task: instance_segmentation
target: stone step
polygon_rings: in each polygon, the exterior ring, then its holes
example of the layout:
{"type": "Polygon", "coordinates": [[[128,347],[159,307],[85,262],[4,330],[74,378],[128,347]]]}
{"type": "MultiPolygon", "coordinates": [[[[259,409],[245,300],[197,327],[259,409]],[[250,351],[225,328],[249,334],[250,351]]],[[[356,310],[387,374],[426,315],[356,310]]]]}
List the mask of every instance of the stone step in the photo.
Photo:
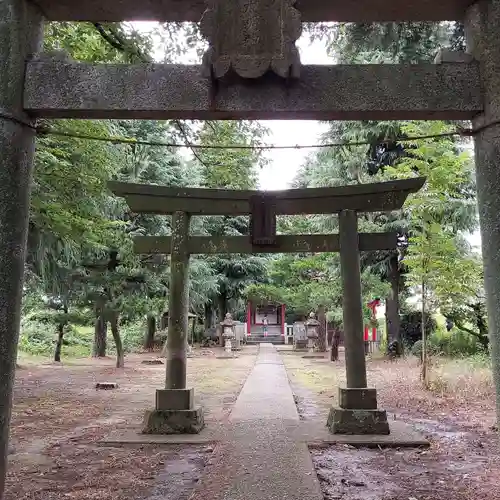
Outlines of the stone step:
{"type": "Polygon", "coordinates": [[[255,335],[247,336],[246,339],[247,344],[256,344],[268,342],[274,344],[285,344],[285,337],[278,335],[270,335],[266,336],[258,334],[255,335]]]}

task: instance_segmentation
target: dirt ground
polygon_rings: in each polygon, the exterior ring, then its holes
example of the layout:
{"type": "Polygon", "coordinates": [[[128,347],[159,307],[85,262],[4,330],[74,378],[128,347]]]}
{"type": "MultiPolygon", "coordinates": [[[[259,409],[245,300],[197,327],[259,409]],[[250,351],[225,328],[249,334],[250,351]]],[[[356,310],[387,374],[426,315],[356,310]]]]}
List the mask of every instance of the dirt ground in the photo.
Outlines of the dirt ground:
{"type": "MultiPolygon", "coordinates": [[[[21,359],[17,374],[6,500],[74,500],[187,500],[213,451],[211,446],[129,447],[103,447],[98,441],[116,429],[137,429],[145,409],[153,407],[155,389],[163,386],[165,365],[143,365],[142,360],[155,358],[152,354],[127,356],[125,370],[114,369],[114,359],[94,360],[69,360],[60,365],[33,359],[21,359]],[[112,391],[95,391],[95,382],[116,381],[120,387],[112,391]]],[[[419,368],[413,359],[393,362],[373,359],[368,362],[369,382],[378,389],[379,406],[387,410],[390,419],[400,419],[412,424],[431,440],[431,449],[360,450],[344,446],[310,450],[326,500],[496,500],[500,498],[500,445],[497,432],[492,429],[495,421],[493,383],[488,369],[468,361],[436,362],[432,368],[431,391],[423,390],[419,378],[419,368]]],[[[255,360],[256,348],[247,347],[236,359],[216,359],[217,349],[196,350],[188,365],[188,378],[206,412],[207,426],[225,420],[255,360]]],[[[326,359],[303,359],[301,354],[285,351],[283,357],[301,416],[304,421],[325,421],[329,409],[335,402],[338,386],[346,381],[344,361],[333,363],[326,359]]]]}
{"type": "MultiPolygon", "coordinates": [[[[20,367],[17,371],[10,445],[6,500],[104,499],[109,500],[187,500],[212,451],[211,447],[162,447],[148,446],[119,448],[99,446],[98,441],[116,429],[138,428],[145,410],[154,407],[154,391],[164,385],[165,365],[145,365],[140,362],[146,359],[155,359],[155,354],[127,355],[125,370],[114,369],[114,358],[71,360],[59,364],[33,359],[20,359],[20,367]],[[111,391],[96,391],[95,383],[107,381],[118,383],[118,389],[111,391]]],[[[207,425],[225,420],[255,360],[256,349],[248,348],[239,357],[231,360],[217,359],[218,349],[198,349],[188,363],[188,383],[194,387],[197,400],[204,406],[207,425]]]]}
{"type": "MultiPolygon", "coordinates": [[[[465,360],[452,362],[446,361],[435,362],[431,369],[431,391],[423,390],[419,377],[419,368],[415,360],[390,361],[373,360],[368,362],[368,377],[370,385],[378,388],[379,406],[387,410],[390,419],[400,419],[414,425],[431,441],[431,449],[360,450],[344,446],[330,447],[311,451],[326,500],[498,500],[500,496],[500,446],[498,432],[494,429],[495,416],[493,384],[488,370],[465,360]]],[[[296,354],[284,353],[284,359],[301,416],[304,421],[326,417],[329,407],[336,402],[338,385],[345,381],[345,369],[343,361],[332,363],[327,360],[307,360],[296,354]]]]}

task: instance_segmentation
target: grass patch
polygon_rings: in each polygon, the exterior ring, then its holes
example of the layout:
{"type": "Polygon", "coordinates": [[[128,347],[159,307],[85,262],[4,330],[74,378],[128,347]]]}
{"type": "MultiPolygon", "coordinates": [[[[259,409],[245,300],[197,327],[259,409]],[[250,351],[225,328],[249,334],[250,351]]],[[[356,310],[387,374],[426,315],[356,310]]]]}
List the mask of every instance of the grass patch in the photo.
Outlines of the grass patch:
{"type": "Polygon", "coordinates": [[[433,364],[430,371],[430,390],[442,396],[452,397],[456,400],[463,403],[476,399],[493,398],[495,393],[490,363],[488,359],[484,356],[475,356],[470,358],[454,359],[439,358],[434,360],[433,364]]]}

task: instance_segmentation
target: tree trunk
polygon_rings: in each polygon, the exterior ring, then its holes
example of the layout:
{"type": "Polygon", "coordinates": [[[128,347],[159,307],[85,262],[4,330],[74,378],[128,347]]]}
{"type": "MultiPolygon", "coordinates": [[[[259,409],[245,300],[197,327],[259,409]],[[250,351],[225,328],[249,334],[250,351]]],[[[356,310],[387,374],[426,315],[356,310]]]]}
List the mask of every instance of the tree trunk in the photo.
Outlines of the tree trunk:
{"type": "Polygon", "coordinates": [[[486,320],[482,313],[480,305],[476,305],[473,309],[475,314],[476,320],[476,325],[481,335],[479,339],[482,345],[486,352],[489,352],[490,344],[489,334],[488,327],[486,320]]]}
{"type": "Polygon", "coordinates": [[[106,357],[107,326],[107,323],[104,316],[103,312],[99,312],[95,322],[95,331],[93,351],[93,357],[106,357]]]}
{"type": "Polygon", "coordinates": [[[223,321],[227,312],[227,298],[225,293],[218,295],[218,307],[219,319],[218,317],[219,323],[223,321]]]}
{"type": "Polygon", "coordinates": [[[422,284],[422,316],[421,320],[422,342],[422,364],[421,377],[425,387],[428,388],[428,356],[427,347],[426,322],[426,289],[425,282],[423,279],[422,284]]]}
{"type": "Polygon", "coordinates": [[[156,331],[156,317],[152,314],[147,315],[147,324],[146,333],[144,341],[143,348],[147,350],[152,350],[154,347],[154,339],[156,331]]]}
{"type": "Polygon", "coordinates": [[[317,318],[319,322],[318,329],[318,343],[317,347],[319,352],[326,352],[327,348],[326,347],[326,333],[327,335],[326,328],[326,313],[325,306],[319,305],[317,312],[317,318]]]}
{"type": "Polygon", "coordinates": [[[204,326],[205,332],[208,332],[213,326],[213,311],[212,304],[208,303],[206,305],[205,303],[204,322],[204,326]]]}
{"type": "Polygon", "coordinates": [[[396,342],[397,348],[395,352],[390,352],[390,354],[400,356],[403,354],[403,344],[400,333],[399,298],[400,273],[397,254],[390,258],[389,281],[392,289],[386,299],[386,320],[387,342],[388,349],[392,342],[396,342]]]}
{"type": "Polygon", "coordinates": [[[191,331],[191,340],[190,345],[192,346],[195,342],[195,338],[196,328],[197,318],[192,318],[191,331]]]}
{"type": "MultiPolygon", "coordinates": [[[[223,320],[224,320],[226,312],[227,312],[227,298],[225,293],[218,295],[218,311],[219,315],[218,322],[218,327],[223,320]]],[[[224,340],[222,336],[222,328],[218,328],[219,345],[224,347],[224,340]]]]}
{"type": "Polygon", "coordinates": [[[56,362],[60,362],[61,360],[61,353],[64,334],[64,325],[65,324],[61,323],[57,326],[58,339],[57,340],[55,352],[54,357],[54,361],[56,362]]]}
{"type": "Polygon", "coordinates": [[[160,324],[160,329],[163,330],[167,330],[168,326],[168,314],[164,312],[161,317],[160,324]]]}
{"type": "Polygon", "coordinates": [[[333,361],[338,361],[339,357],[340,332],[337,328],[335,328],[333,333],[331,347],[331,353],[330,360],[333,361]]]}
{"type": "Polygon", "coordinates": [[[119,317],[118,313],[114,312],[110,315],[110,323],[111,329],[115,344],[117,353],[117,357],[116,368],[124,368],[124,353],[123,346],[119,331],[119,317]]]}
{"type": "MultiPolygon", "coordinates": [[[[58,324],[57,329],[58,337],[54,357],[54,362],[61,362],[61,354],[63,342],[64,335],[65,331],[64,330],[68,322],[66,319],[58,324]]],[[[65,304],[63,311],[66,316],[68,313],[68,308],[65,304]]]]}

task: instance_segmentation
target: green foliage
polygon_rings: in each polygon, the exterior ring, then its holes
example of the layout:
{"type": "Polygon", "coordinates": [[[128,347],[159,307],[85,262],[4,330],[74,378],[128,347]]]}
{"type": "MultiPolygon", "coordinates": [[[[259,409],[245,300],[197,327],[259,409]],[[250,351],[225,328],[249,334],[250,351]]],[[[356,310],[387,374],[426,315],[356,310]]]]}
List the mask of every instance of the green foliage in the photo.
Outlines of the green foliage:
{"type": "MultiPolygon", "coordinates": [[[[265,166],[266,159],[261,150],[248,149],[244,150],[220,149],[205,149],[198,155],[203,162],[202,171],[203,185],[210,188],[245,189],[254,189],[257,184],[257,168],[265,166]]],[[[262,140],[268,133],[268,129],[257,122],[233,121],[220,121],[216,122],[205,122],[201,130],[199,139],[202,144],[213,144],[222,146],[226,145],[237,144],[257,146],[262,144],[262,140]]]]}
{"type": "MultiPolygon", "coordinates": [[[[463,232],[476,230],[475,190],[471,159],[460,148],[460,144],[451,138],[433,139],[412,143],[396,141],[399,137],[437,134],[450,131],[455,126],[440,122],[338,122],[332,123],[324,138],[324,142],[369,142],[368,146],[347,146],[343,148],[325,148],[310,157],[296,179],[296,184],[303,187],[360,183],[425,174],[429,179],[424,191],[416,195],[417,201],[398,213],[368,215],[361,218],[360,225],[364,230],[379,231],[396,230],[400,236],[399,257],[396,270],[390,268],[394,260],[394,252],[370,252],[362,256],[362,266],[384,279],[392,279],[395,294],[400,291],[400,297],[414,293],[426,266],[425,276],[429,278],[430,298],[432,307],[441,306],[465,328],[476,325],[473,331],[484,340],[484,315],[476,314],[481,288],[481,273],[477,271],[476,259],[464,243],[463,232]],[[413,269],[408,280],[406,275],[407,265],[413,269]],[[429,259],[421,259],[422,253],[427,251],[429,259]],[[408,245],[413,252],[408,255],[408,245]]],[[[419,23],[388,23],[320,25],[306,27],[313,36],[325,40],[330,53],[340,63],[413,63],[432,60],[438,48],[448,45],[456,50],[464,50],[463,26],[459,23],[419,23]]],[[[329,216],[316,219],[316,225],[330,231],[336,229],[336,220],[329,216]]]]}
{"type": "MultiPolygon", "coordinates": [[[[401,318],[401,336],[406,345],[412,345],[422,338],[422,315],[421,311],[406,311],[401,318]]],[[[436,320],[430,315],[426,315],[425,322],[426,333],[429,337],[438,327],[436,320]]]]}
{"type": "Polygon", "coordinates": [[[439,328],[429,337],[429,344],[437,354],[443,355],[451,357],[470,356],[487,352],[477,338],[465,332],[455,329],[448,333],[444,328],[439,328]]]}
{"type": "Polygon", "coordinates": [[[412,345],[411,350],[412,355],[417,356],[415,357],[422,358],[423,342],[422,340],[418,340],[412,345]]]}
{"type": "Polygon", "coordinates": [[[340,24],[335,31],[335,36],[331,41],[330,50],[340,55],[340,62],[401,63],[417,63],[431,60],[435,54],[437,48],[446,44],[452,36],[452,26],[445,23],[419,22],[402,22],[400,23],[376,23],[364,24],[350,23],[340,24]]]}
{"type": "MultiPolygon", "coordinates": [[[[446,317],[454,323],[456,329],[467,335],[472,335],[476,341],[480,343],[483,349],[487,351],[489,347],[489,337],[484,289],[479,286],[476,295],[468,294],[455,294],[449,297],[442,305],[441,310],[446,317]]],[[[478,263],[479,270],[477,276],[480,281],[482,275],[482,265],[478,263]]]]}
{"type": "MultiPolygon", "coordinates": [[[[34,319],[27,319],[22,321],[19,345],[19,350],[28,354],[52,357],[54,352],[55,345],[57,337],[55,323],[43,321],[38,321],[34,319]]],[[[90,355],[93,331],[92,327],[73,326],[69,325],[65,327],[64,344],[64,354],[68,357],[85,357],[90,355]]]]}
{"type": "MultiPolygon", "coordinates": [[[[411,225],[409,249],[403,262],[409,268],[408,283],[418,287],[424,284],[426,291],[425,299],[430,305],[435,307],[449,297],[466,294],[475,294],[478,286],[478,271],[477,258],[469,253],[462,236],[458,231],[465,228],[472,229],[477,225],[475,202],[470,193],[472,182],[472,168],[470,156],[467,152],[460,151],[449,137],[439,137],[419,141],[414,144],[410,155],[400,160],[397,166],[387,168],[387,175],[400,178],[415,176],[415,172],[427,178],[425,186],[417,193],[411,196],[406,205],[410,218],[411,225]]],[[[444,133],[450,130],[449,126],[442,122],[409,122],[403,128],[408,135],[431,135],[444,133]]]]}
{"type": "Polygon", "coordinates": [[[430,22],[389,22],[387,23],[342,23],[338,24],[322,23],[306,24],[306,31],[315,39],[321,39],[325,41],[329,54],[336,58],[338,63],[412,63],[425,62],[432,60],[438,48],[446,45],[456,50],[465,50],[465,40],[462,23],[457,22],[453,23],[445,22],[440,23],[430,22]]]}
{"type": "MultiPolygon", "coordinates": [[[[246,289],[246,294],[250,299],[263,303],[270,302],[286,303],[288,312],[297,316],[307,316],[311,311],[315,311],[322,307],[327,308],[327,319],[341,325],[342,321],[342,296],[339,261],[339,256],[335,254],[303,254],[299,255],[284,255],[276,258],[270,262],[269,277],[270,283],[259,284],[250,286],[246,289]]],[[[375,275],[365,271],[361,276],[363,297],[364,303],[374,298],[386,292],[386,287],[375,275]]],[[[370,321],[370,312],[368,308],[364,308],[365,321],[370,321]]]]}
{"type": "Polygon", "coordinates": [[[254,303],[262,305],[286,303],[287,302],[285,290],[273,284],[252,284],[247,287],[244,292],[247,299],[254,303]]]}
{"type": "Polygon", "coordinates": [[[66,313],[59,309],[51,309],[48,308],[44,309],[36,309],[25,315],[24,320],[51,325],[55,328],[58,324],[65,323],[71,323],[75,325],[85,326],[89,326],[93,323],[93,318],[91,311],[83,309],[66,313]]]}
{"type": "MultiPolygon", "coordinates": [[[[56,235],[59,239],[81,245],[105,245],[109,232],[116,226],[109,218],[112,212],[106,190],[106,183],[111,177],[113,167],[124,160],[120,150],[104,143],[90,145],[87,141],[71,138],[62,138],[48,135],[39,139],[37,153],[35,160],[35,171],[32,192],[31,221],[39,233],[48,233],[56,235]]],[[[57,121],[52,127],[58,130],[70,132],[102,135],[108,132],[109,126],[102,122],[75,120],[57,121]]]]}
{"type": "MultiPolygon", "coordinates": [[[[423,347],[423,340],[419,340],[413,344],[411,348],[411,354],[417,358],[422,359],[423,347]]],[[[435,341],[434,342],[429,339],[427,343],[427,353],[434,356],[441,354],[439,347],[435,341]]]]}
{"type": "MultiPolygon", "coordinates": [[[[199,292],[194,295],[195,299],[194,308],[201,313],[207,303],[212,309],[218,309],[220,319],[229,310],[236,313],[240,308],[245,288],[252,284],[265,281],[267,270],[267,257],[251,255],[216,255],[198,260],[197,269],[204,270],[204,287],[199,287],[199,292]],[[204,268],[202,262],[206,263],[204,268]]],[[[257,188],[257,168],[265,165],[266,161],[261,150],[231,149],[203,149],[197,155],[195,164],[199,174],[199,185],[209,188],[252,189],[257,188]]],[[[268,132],[266,128],[257,123],[251,122],[224,121],[220,122],[204,122],[199,135],[199,141],[204,144],[228,145],[233,144],[259,145],[268,132]]],[[[196,229],[200,234],[216,236],[231,235],[249,235],[249,217],[223,217],[205,217],[196,229]]]]}
{"type": "Polygon", "coordinates": [[[121,333],[123,340],[123,346],[125,352],[132,352],[136,351],[141,348],[144,338],[146,326],[146,323],[144,319],[132,322],[126,324],[121,327],[121,333]]]}

